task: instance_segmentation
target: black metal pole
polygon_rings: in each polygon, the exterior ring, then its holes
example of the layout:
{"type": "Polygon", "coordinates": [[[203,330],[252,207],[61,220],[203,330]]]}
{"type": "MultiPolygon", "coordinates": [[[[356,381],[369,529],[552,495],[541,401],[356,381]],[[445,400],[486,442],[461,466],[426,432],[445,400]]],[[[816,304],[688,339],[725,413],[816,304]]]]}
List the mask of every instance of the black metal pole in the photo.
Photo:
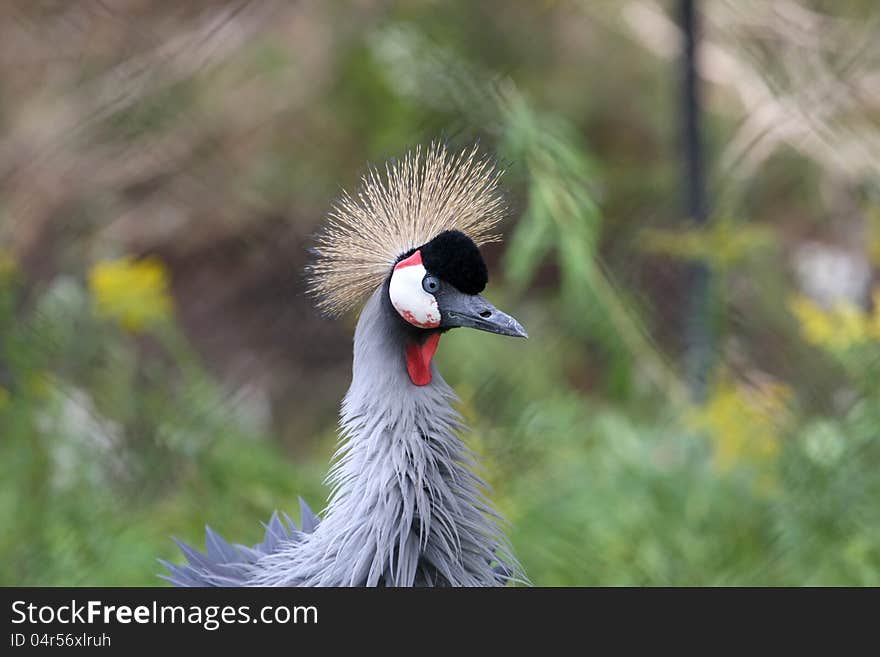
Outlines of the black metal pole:
{"type": "MultiPolygon", "coordinates": [[[[680,0],[681,24],[684,37],[683,45],[682,116],[682,140],[684,167],[684,199],[687,216],[695,226],[700,227],[706,224],[708,217],[701,134],[700,88],[697,67],[699,28],[699,19],[694,0],[680,0]]],[[[685,327],[688,349],[686,356],[688,373],[695,399],[701,400],[705,397],[711,360],[710,307],[710,270],[704,262],[689,265],[688,276],[688,303],[686,308],[685,327]]]]}

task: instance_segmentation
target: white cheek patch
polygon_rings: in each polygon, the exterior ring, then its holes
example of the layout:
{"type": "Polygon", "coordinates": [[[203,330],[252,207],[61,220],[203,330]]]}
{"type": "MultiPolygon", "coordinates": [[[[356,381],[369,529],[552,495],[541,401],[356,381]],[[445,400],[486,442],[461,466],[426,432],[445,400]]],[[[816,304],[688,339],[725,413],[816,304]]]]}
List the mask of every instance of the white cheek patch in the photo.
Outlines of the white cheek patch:
{"type": "Polygon", "coordinates": [[[391,276],[389,287],[389,294],[392,305],[401,316],[412,325],[422,328],[434,328],[440,325],[440,312],[435,297],[423,289],[422,282],[427,272],[422,263],[420,253],[416,251],[413,255],[397,264],[391,276]]]}

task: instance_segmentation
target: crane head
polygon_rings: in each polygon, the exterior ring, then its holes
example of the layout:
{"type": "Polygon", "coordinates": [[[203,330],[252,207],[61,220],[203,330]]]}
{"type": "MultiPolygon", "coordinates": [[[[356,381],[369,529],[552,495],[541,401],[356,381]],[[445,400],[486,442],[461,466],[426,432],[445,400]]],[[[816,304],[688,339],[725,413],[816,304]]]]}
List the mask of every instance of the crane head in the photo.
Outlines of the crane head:
{"type": "Polygon", "coordinates": [[[388,163],[383,173],[375,168],[368,170],[356,195],[343,194],[335,203],[321,232],[316,236],[309,270],[309,290],[315,297],[319,309],[330,316],[338,316],[353,309],[372,294],[382,294],[382,309],[401,331],[406,367],[412,383],[420,387],[431,383],[431,362],[442,332],[457,327],[468,327],[503,335],[527,337],[525,330],[514,318],[499,310],[480,295],[488,280],[487,269],[477,245],[499,240],[495,229],[507,210],[498,185],[500,174],[490,157],[480,155],[477,146],[455,153],[436,141],[426,151],[417,146],[402,158],[388,163]]]}
{"type": "Polygon", "coordinates": [[[527,333],[518,321],[495,307],[480,295],[488,280],[487,268],[475,243],[460,230],[446,230],[425,244],[400,258],[393,268],[388,287],[391,304],[403,320],[414,327],[428,331],[446,330],[458,327],[468,327],[503,335],[527,337],[527,333]]]}

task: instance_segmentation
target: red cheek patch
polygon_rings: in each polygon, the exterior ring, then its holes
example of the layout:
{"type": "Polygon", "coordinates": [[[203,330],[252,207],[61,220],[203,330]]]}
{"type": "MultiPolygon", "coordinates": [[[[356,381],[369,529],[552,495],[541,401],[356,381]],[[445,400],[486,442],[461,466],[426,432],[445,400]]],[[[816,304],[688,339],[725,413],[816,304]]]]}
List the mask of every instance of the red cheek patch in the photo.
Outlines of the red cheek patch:
{"type": "Polygon", "coordinates": [[[402,317],[408,322],[413,325],[422,328],[434,328],[438,326],[440,322],[433,314],[429,313],[427,315],[427,322],[420,322],[410,310],[403,310],[401,313],[402,317]]]}
{"type": "Polygon", "coordinates": [[[394,268],[395,270],[400,269],[411,266],[423,264],[421,256],[420,250],[416,250],[412,255],[407,258],[402,260],[396,264],[394,268]]]}
{"type": "Polygon", "coordinates": [[[407,344],[405,352],[406,356],[406,364],[408,373],[413,384],[419,386],[423,386],[428,384],[432,381],[431,368],[431,362],[438,346],[440,336],[440,332],[434,332],[429,335],[423,343],[413,342],[407,344]]]}

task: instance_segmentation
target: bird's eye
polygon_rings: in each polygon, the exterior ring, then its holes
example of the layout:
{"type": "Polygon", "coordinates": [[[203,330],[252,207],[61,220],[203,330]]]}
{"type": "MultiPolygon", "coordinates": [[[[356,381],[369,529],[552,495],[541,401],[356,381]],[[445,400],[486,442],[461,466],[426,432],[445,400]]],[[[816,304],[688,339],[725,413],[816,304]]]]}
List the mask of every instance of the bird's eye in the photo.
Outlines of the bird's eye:
{"type": "Polygon", "coordinates": [[[428,274],[423,278],[422,285],[423,289],[427,292],[431,294],[435,293],[439,290],[440,286],[440,282],[437,278],[430,274],[428,274]]]}

